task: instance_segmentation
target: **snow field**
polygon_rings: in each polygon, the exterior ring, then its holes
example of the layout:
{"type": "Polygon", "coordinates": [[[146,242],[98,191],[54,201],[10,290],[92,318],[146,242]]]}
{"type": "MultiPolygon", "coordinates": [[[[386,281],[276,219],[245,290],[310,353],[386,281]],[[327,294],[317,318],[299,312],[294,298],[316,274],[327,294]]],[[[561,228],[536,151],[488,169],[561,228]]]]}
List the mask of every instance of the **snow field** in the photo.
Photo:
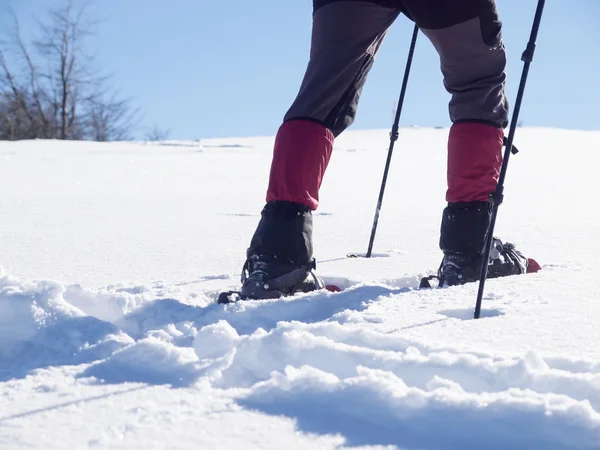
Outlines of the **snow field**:
{"type": "Polygon", "coordinates": [[[481,320],[472,320],[477,284],[437,290],[417,290],[420,277],[436,269],[440,256],[436,247],[443,180],[445,130],[402,130],[403,142],[392,168],[373,259],[346,258],[346,253],[365,251],[388,131],[351,132],[340,139],[323,190],[323,208],[314,216],[319,273],[345,291],[304,294],[293,298],[215,305],[218,292],[237,287],[242,254],[258,217],[271,138],[230,139],[156,146],[139,144],[99,145],[36,142],[0,145],[0,185],[14,194],[1,198],[0,246],[6,256],[0,279],[0,448],[72,448],[343,449],[600,449],[600,304],[600,288],[596,284],[597,221],[586,204],[571,201],[600,187],[593,174],[600,134],[558,130],[520,129],[518,146],[523,153],[511,163],[506,202],[499,217],[498,232],[544,266],[539,274],[487,281],[481,320]],[[579,142],[571,165],[565,167],[558,157],[567,143],[579,142]],[[415,165],[429,168],[431,179],[414,170],[415,165]],[[242,173],[253,177],[253,182],[235,183],[242,173]],[[368,165],[379,176],[361,177],[368,165]],[[211,186],[197,182],[213,174],[211,186]]]}

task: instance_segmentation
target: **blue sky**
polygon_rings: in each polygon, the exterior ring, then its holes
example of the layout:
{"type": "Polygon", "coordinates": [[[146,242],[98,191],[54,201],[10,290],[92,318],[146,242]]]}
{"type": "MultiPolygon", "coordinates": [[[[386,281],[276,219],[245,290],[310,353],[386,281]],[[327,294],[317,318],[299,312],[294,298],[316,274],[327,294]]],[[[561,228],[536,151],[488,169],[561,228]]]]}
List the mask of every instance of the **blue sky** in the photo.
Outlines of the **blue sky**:
{"type": "MultiPolygon", "coordinates": [[[[170,130],[172,139],[191,139],[230,136],[273,135],[298,89],[307,62],[311,27],[312,2],[307,0],[236,0],[220,1],[198,0],[96,0],[92,13],[102,20],[88,46],[97,56],[97,67],[113,76],[113,84],[141,109],[141,127],[157,126],[170,130]]],[[[597,22],[600,15],[600,2],[596,0],[559,1],[547,2],[520,118],[526,126],[545,126],[580,129],[600,129],[600,51],[600,32],[597,22]]],[[[393,106],[398,96],[413,24],[401,16],[389,32],[367,81],[353,129],[390,128],[393,118],[393,106]]],[[[401,125],[449,126],[447,105],[449,96],[443,87],[437,55],[424,35],[420,34],[403,113],[401,125]]],[[[527,42],[537,1],[533,0],[497,0],[504,27],[504,39],[509,58],[507,92],[512,105],[523,66],[520,58],[527,42]]],[[[24,34],[31,37],[35,31],[32,15],[42,16],[48,6],[63,4],[62,0],[0,0],[0,5],[11,5],[22,21],[24,34]]]]}

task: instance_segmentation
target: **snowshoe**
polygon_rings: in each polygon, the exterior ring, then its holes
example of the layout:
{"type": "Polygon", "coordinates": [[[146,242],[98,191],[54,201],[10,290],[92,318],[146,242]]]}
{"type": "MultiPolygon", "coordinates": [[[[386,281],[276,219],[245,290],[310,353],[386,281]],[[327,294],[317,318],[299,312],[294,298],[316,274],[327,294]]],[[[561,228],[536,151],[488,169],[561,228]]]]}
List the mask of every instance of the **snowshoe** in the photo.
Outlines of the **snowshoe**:
{"type": "MultiPolygon", "coordinates": [[[[474,258],[457,254],[447,253],[441,263],[437,274],[422,278],[420,288],[429,288],[431,280],[438,279],[438,287],[461,285],[467,283],[478,281],[480,277],[483,255],[479,255],[474,258]]],[[[488,279],[537,272],[542,268],[533,258],[527,258],[511,243],[504,243],[494,236],[488,264],[488,279]]]]}
{"type": "Polygon", "coordinates": [[[271,299],[323,289],[334,290],[334,287],[329,288],[315,272],[316,266],[314,258],[307,265],[293,266],[270,262],[247,260],[243,268],[241,278],[242,287],[240,291],[230,291],[221,293],[218,299],[218,303],[228,303],[239,300],[271,299]]]}

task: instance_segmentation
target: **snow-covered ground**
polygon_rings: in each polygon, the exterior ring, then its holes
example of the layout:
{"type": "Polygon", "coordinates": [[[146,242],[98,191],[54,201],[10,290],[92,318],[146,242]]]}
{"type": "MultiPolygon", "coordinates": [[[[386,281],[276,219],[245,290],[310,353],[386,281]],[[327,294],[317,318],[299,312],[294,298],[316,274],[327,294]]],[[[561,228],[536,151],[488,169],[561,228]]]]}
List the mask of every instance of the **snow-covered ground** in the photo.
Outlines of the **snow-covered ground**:
{"type": "Polygon", "coordinates": [[[439,223],[444,202],[447,129],[403,129],[395,151],[372,259],[345,257],[349,253],[366,251],[388,145],[388,130],[348,131],[338,140],[321,193],[321,206],[315,214],[315,242],[318,272],[346,289],[339,293],[315,293],[279,300],[216,305],[217,292],[237,287],[246,249],[263,206],[273,137],[161,143],[93,143],[40,141],[0,143],[0,395],[0,448],[345,449],[600,449],[600,290],[598,279],[600,217],[594,199],[599,190],[600,132],[521,128],[515,138],[521,153],[512,156],[495,234],[537,259],[544,269],[536,274],[487,281],[481,320],[472,320],[477,285],[418,291],[419,278],[439,267],[439,223]]]}

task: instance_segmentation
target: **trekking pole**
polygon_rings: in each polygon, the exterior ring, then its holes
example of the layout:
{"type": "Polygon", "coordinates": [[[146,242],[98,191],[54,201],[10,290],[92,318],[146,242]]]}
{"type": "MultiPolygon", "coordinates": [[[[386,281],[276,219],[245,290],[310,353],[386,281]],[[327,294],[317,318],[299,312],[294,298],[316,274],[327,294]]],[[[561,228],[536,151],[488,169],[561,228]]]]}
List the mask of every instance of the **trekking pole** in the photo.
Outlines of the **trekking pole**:
{"type": "Polygon", "coordinates": [[[499,206],[503,201],[504,182],[506,175],[509,159],[513,145],[514,136],[516,129],[518,117],[524,92],[530,65],[533,60],[536,46],[536,41],[543,11],[545,0],[538,0],[538,3],[534,19],[529,41],[521,59],[524,63],[522,75],[516,99],[508,137],[499,179],[495,190],[490,196],[493,206],[490,224],[487,235],[485,244],[480,277],[480,282],[474,316],[475,319],[480,319],[481,305],[485,283],[488,272],[488,265],[489,257],[493,240],[493,234],[499,206]]]}
{"type": "Polygon", "coordinates": [[[399,136],[399,123],[403,105],[414,52],[419,29],[415,23],[403,80],[399,99],[394,121],[390,135],[390,143],[377,205],[376,209],[366,257],[367,258],[371,257],[373,245],[377,227],[385,189],[394,146],[399,136]]]}

